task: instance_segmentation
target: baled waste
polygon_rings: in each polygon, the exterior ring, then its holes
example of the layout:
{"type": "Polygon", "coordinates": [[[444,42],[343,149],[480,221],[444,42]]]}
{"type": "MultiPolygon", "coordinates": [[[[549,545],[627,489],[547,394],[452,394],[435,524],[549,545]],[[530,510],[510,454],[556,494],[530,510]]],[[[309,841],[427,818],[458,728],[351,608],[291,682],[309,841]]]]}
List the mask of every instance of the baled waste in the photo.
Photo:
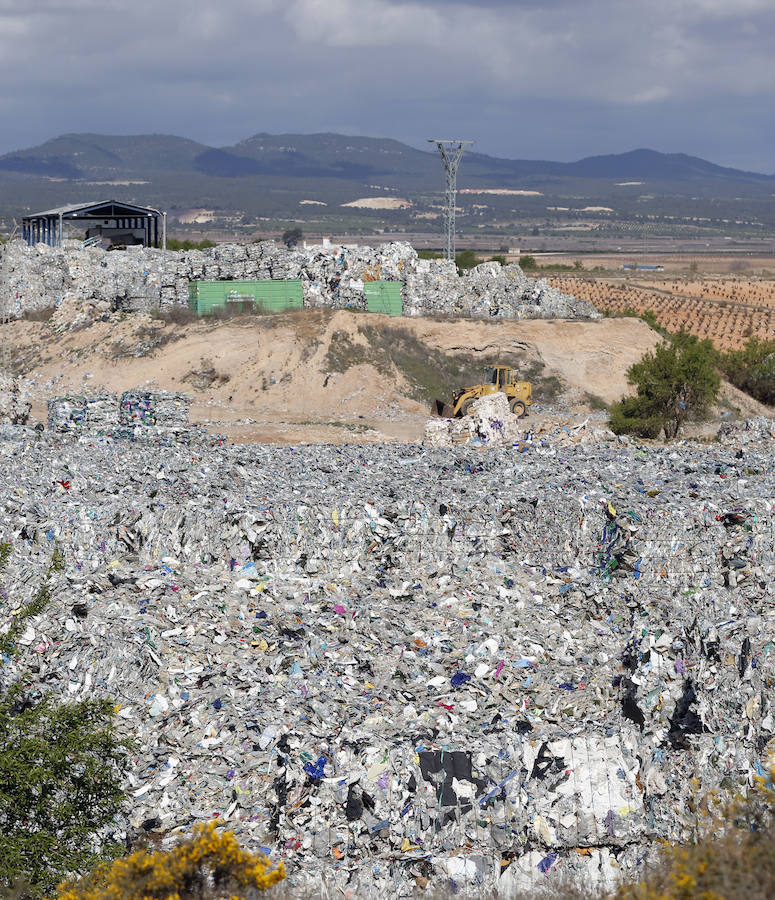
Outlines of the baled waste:
{"type": "Polygon", "coordinates": [[[15,316],[56,305],[52,325],[62,328],[82,327],[119,309],[143,312],[189,304],[189,284],[194,281],[249,280],[302,280],[304,306],[367,309],[364,284],[380,280],[400,282],[404,315],[444,314],[516,318],[565,318],[598,317],[593,305],[553,288],[544,280],[529,279],[516,264],[482,263],[459,277],[454,263],[446,260],[421,260],[409,243],[393,242],[376,248],[353,246],[316,246],[292,249],[267,241],[254,244],[226,244],[207,249],[176,252],[140,247],[110,253],[68,241],[63,249],[41,244],[30,247],[20,240],[0,246],[0,254],[5,254],[4,284],[0,284],[0,293],[6,296],[7,315],[15,316]]]}

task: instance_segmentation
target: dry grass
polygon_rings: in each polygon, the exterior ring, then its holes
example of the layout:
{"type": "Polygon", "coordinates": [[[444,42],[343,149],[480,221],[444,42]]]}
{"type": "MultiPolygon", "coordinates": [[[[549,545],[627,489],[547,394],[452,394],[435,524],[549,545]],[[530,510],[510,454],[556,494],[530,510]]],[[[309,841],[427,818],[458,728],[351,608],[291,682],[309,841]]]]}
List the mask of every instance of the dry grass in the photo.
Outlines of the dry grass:
{"type": "Polygon", "coordinates": [[[620,887],[611,900],[692,900],[697,897],[706,900],[771,900],[775,895],[775,763],[772,763],[768,777],[759,778],[750,794],[717,811],[715,795],[711,794],[699,803],[705,817],[694,842],[663,848],[655,865],[651,866],[639,882],[620,887]]]}
{"type": "Polygon", "coordinates": [[[192,384],[195,389],[204,390],[223,385],[231,379],[229,374],[217,371],[212,360],[208,358],[202,358],[200,365],[196,368],[190,370],[181,380],[192,384]]]}
{"type": "Polygon", "coordinates": [[[28,310],[23,313],[22,317],[25,321],[40,322],[49,322],[57,308],[53,305],[49,306],[35,310],[28,310]]]}
{"type": "Polygon", "coordinates": [[[199,318],[196,313],[187,306],[179,305],[173,305],[162,311],[157,309],[152,312],[152,316],[165,324],[186,325],[196,322],[199,318]]]}

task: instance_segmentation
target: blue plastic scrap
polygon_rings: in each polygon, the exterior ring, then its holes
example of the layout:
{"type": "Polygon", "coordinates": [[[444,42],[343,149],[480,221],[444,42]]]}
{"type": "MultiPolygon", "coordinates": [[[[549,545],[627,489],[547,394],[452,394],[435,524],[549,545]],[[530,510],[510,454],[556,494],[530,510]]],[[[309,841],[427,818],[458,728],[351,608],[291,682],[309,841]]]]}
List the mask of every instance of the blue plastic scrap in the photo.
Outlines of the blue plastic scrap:
{"type": "Polygon", "coordinates": [[[327,758],[321,755],[315,763],[309,762],[304,765],[304,772],[314,781],[319,781],[323,778],[325,766],[327,762],[327,758]]]}

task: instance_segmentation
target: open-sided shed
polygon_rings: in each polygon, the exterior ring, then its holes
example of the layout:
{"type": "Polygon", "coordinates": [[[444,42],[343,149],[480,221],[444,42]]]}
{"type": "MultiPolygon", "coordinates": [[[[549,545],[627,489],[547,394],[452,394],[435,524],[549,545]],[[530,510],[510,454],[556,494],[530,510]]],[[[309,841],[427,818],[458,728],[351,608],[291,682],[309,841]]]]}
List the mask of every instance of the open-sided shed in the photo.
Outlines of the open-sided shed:
{"type": "Polygon", "coordinates": [[[160,229],[163,237],[163,214],[156,209],[113,200],[59,207],[27,216],[22,219],[23,237],[29,245],[36,243],[45,243],[51,246],[61,246],[66,223],[76,223],[85,230],[87,237],[98,237],[112,244],[129,244],[159,247],[160,229]]]}

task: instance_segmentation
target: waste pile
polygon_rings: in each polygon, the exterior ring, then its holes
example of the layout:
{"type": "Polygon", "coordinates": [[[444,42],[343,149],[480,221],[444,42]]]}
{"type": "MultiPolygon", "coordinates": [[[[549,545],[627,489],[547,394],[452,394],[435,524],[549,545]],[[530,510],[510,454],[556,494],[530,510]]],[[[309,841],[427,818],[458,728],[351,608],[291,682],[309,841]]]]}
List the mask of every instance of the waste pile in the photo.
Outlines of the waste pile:
{"type": "Polygon", "coordinates": [[[184,426],[188,424],[191,400],[187,395],[163,391],[159,392],[133,390],[122,393],[120,404],[120,412],[121,424],[127,426],[144,425],[184,426]]]}
{"type": "Polygon", "coordinates": [[[0,425],[23,425],[27,422],[31,408],[31,404],[23,398],[21,388],[18,380],[12,376],[0,372],[0,425]]]}
{"type": "Polygon", "coordinates": [[[731,442],[741,445],[775,440],[775,419],[761,416],[746,420],[721,423],[718,433],[719,440],[727,444],[731,442]]]}
{"type": "Polygon", "coordinates": [[[0,593],[1,627],[33,592],[55,545],[66,558],[49,606],[27,624],[19,657],[3,660],[2,683],[25,671],[25,685],[66,698],[110,697],[124,731],[138,740],[128,779],[128,817],[116,836],[165,835],[217,817],[248,846],[286,860],[291,885],[357,897],[410,897],[422,886],[477,896],[554,884],[563,872],[606,884],[637,875],[655,841],[689,839],[697,825],[698,797],[714,789],[723,797],[749,787],[772,750],[775,733],[775,471],[771,445],[752,445],[741,458],[733,446],[686,443],[665,447],[605,442],[424,448],[413,445],[188,448],[79,443],[47,432],[36,443],[0,442],[0,539],[14,543],[0,593]]]}
{"type": "Polygon", "coordinates": [[[552,446],[569,446],[579,444],[595,444],[603,442],[629,442],[628,436],[618,436],[605,425],[604,420],[592,421],[590,416],[578,423],[554,416],[545,415],[537,420],[526,420],[524,433],[521,438],[523,445],[552,446]]]}
{"type": "Polygon", "coordinates": [[[305,306],[366,309],[365,283],[378,280],[399,281],[402,285],[404,315],[444,314],[517,318],[597,317],[598,313],[589,303],[553,288],[544,280],[529,279],[516,264],[484,263],[459,276],[454,263],[443,260],[420,260],[409,243],[393,242],[376,248],[353,246],[321,246],[289,249],[270,241],[253,244],[227,244],[208,249],[176,252],[139,247],[113,252],[69,242],[61,249],[41,244],[31,247],[19,240],[2,246],[4,282],[0,287],[12,316],[56,306],[52,324],[59,328],[81,327],[118,309],[145,312],[189,303],[189,282],[200,280],[230,280],[301,279],[305,306]]]}
{"type": "Polygon", "coordinates": [[[93,437],[135,440],[156,443],[189,443],[193,440],[210,440],[219,444],[223,439],[221,435],[208,436],[202,427],[188,425],[191,400],[187,395],[164,391],[151,391],[136,389],[122,393],[120,400],[115,394],[100,392],[87,395],[64,395],[48,400],[48,426],[50,431],[93,437]]]}
{"type": "Polygon", "coordinates": [[[418,260],[416,266],[406,274],[404,292],[404,314],[409,315],[448,314],[480,317],[485,316],[501,318],[570,318],[597,316],[596,310],[588,302],[564,293],[550,286],[545,279],[530,279],[516,263],[502,266],[497,262],[483,263],[457,276],[455,264],[450,261],[418,260]]]}
{"type": "Polygon", "coordinates": [[[497,443],[516,440],[522,432],[519,418],[511,412],[507,395],[499,391],[473,401],[471,414],[458,418],[430,418],[425,426],[423,442],[424,446],[449,447],[458,444],[473,442],[480,445],[497,443]]]}

